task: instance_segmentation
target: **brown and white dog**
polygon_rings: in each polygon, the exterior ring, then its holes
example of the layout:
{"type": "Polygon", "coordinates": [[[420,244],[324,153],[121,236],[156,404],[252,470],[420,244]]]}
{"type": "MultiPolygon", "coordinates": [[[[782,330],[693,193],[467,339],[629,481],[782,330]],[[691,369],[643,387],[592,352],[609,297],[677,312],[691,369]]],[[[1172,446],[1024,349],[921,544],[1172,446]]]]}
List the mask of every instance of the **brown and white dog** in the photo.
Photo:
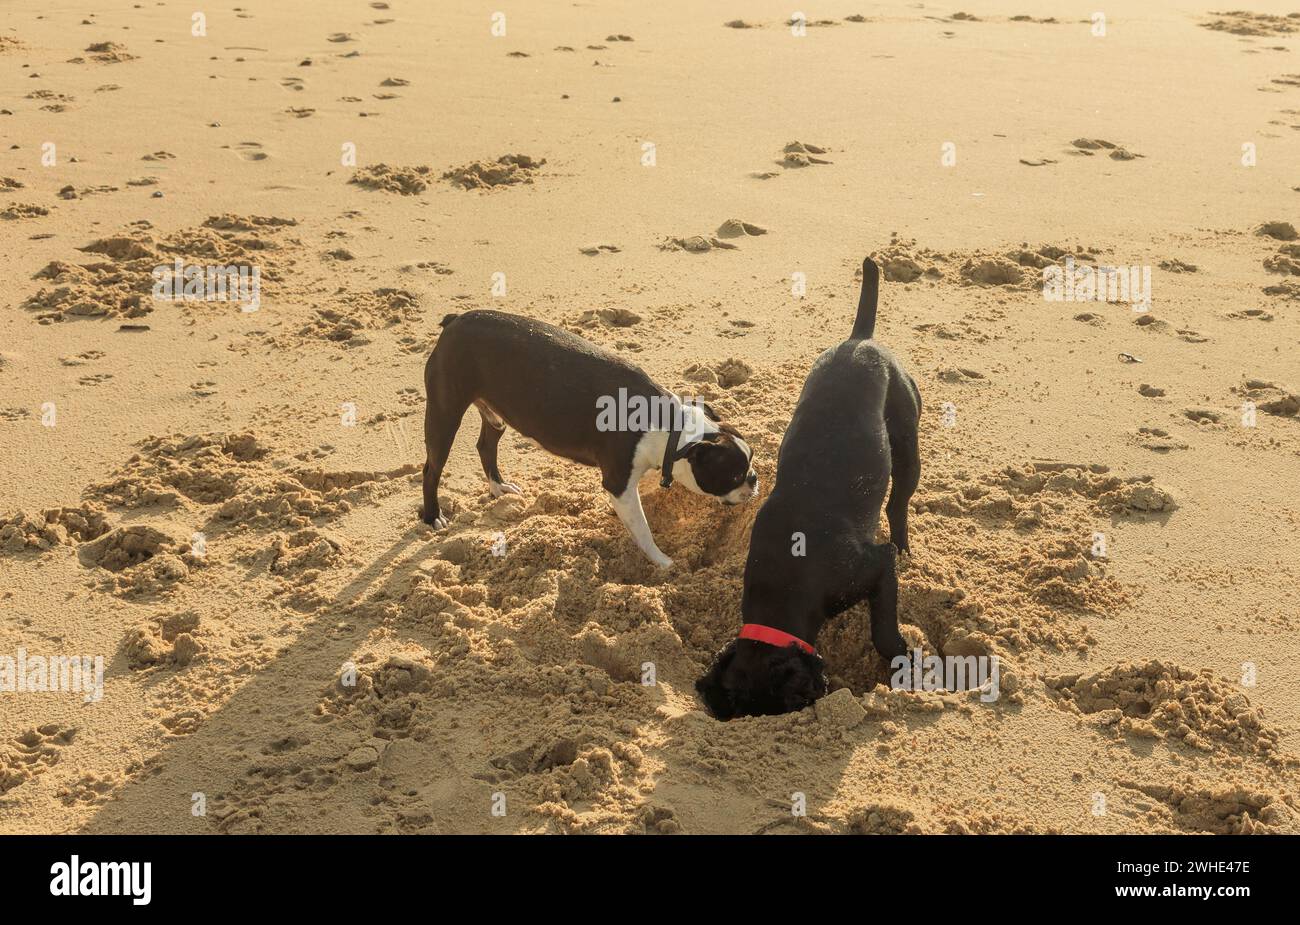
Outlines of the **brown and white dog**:
{"type": "Polygon", "coordinates": [[[638,484],[649,469],[662,469],[664,488],[676,480],[694,492],[711,495],[728,504],[744,502],[757,494],[757,476],[751,465],[752,452],[736,430],[725,425],[705,403],[684,401],[655,383],[645,372],[612,352],[548,323],[493,310],[478,310],[442,319],[443,332],[426,364],[425,381],[427,395],[422,520],[438,529],[447,526],[437,495],[440,478],[463,415],[472,403],[482,418],[477,448],[492,497],[521,491],[500,474],[496,448],[507,425],[559,457],[599,468],[614,510],[643,553],[657,566],[668,568],[673,563],[656,545],[641,507],[638,484]]]}
{"type": "Polygon", "coordinates": [[[918,425],[921,403],[915,383],[890,352],[873,340],[879,285],[879,269],[868,257],[863,264],[863,285],[857,317],[849,339],[823,352],[810,371],[781,445],[774,487],[755,518],[744,575],[741,607],[744,623],[739,636],[722,649],[696,687],[710,712],[720,720],[743,715],[778,714],[802,709],[826,692],[824,665],[812,646],[823,623],[865,598],[869,604],[873,645],[887,663],[907,652],[898,628],[896,554],[908,550],[907,517],[909,500],[919,481],[918,425]],[[887,515],[892,543],[877,544],[876,535],[882,505],[887,515]],[[893,478],[887,506],[884,496],[893,478]]]}

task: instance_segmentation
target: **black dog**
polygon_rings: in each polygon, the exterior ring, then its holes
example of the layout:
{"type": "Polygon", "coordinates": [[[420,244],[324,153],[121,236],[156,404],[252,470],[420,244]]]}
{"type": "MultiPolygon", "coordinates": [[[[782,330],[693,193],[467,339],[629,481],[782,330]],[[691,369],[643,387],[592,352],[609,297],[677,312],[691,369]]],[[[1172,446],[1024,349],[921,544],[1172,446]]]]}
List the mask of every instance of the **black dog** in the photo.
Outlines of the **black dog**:
{"type": "Polygon", "coordinates": [[[908,551],[907,518],[909,500],[919,481],[918,425],[921,403],[915,383],[889,352],[872,340],[880,284],[878,267],[868,258],[863,263],[863,288],[851,338],[824,352],[814,363],[781,444],[774,488],[756,516],[744,576],[742,631],[718,655],[696,687],[711,713],[721,720],[740,715],[780,714],[804,708],[826,692],[825,665],[812,646],[823,623],[865,598],[869,602],[873,645],[886,662],[907,652],[897,625],[896,553],[908,551]],[[893,485],[886,509],[892,543],[876,544],[876,529],[892,472],[893,485]]]}

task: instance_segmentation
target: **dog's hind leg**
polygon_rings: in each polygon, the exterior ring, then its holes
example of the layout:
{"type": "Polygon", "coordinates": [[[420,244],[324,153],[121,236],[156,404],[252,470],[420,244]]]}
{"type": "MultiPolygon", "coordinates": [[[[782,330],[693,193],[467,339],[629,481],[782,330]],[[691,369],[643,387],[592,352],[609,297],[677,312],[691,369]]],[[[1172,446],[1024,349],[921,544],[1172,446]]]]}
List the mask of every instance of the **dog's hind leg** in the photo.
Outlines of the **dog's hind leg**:
{"type": "Polygon", "coordinates": [[[476,445],[489,487],[489,493],[495,498],[507,494],[522,494],[518,486],[503,479],[498,466],[498,445],[506,425],[502,418],[498,415],[482,400],[474,402],[480,413],[481,419],[481,430],[476,445]]]}
{"type": "Polygon", "coordinates": [[[911,497],[919,483],[921,466],[918,433],[920,400],[915,386],[908,378],[909,394],[896,397],[893,408],[886,407],[885,421],[890,443],[892,484],[886,510],[891,542],[903,553],[910,553],[908,530],[908,515],[911,497]]]}

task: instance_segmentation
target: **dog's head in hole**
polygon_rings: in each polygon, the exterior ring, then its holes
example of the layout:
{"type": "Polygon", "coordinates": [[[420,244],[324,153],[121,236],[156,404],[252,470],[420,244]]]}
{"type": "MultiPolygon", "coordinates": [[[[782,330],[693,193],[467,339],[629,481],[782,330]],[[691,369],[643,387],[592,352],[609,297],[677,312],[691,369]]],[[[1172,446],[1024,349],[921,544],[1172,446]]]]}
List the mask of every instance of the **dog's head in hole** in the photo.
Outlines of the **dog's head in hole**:
{"type": "Polygon", "coordinates": [[[696,689],[711,714],[720,721],[747,715],[777,715],[801,710],[826,694],[827,682],[823,658],[792,645],[783,648],[752,639],[734,639],[719,652],[709,670],[696,683],[696,689]]]}
{"type": "Polygon", "coordinates": [[[751,499],[758,494],[758,477],[752,466],[753,452],[735,428],[721,422],[720,416],[706,403],[696,400],[682,404],[687,413],[700,416],[695,426],[699,433],[684,448],[673,466],[672,478],[695,492],[714,496],[724,504],[735,505],[751,499]]]}

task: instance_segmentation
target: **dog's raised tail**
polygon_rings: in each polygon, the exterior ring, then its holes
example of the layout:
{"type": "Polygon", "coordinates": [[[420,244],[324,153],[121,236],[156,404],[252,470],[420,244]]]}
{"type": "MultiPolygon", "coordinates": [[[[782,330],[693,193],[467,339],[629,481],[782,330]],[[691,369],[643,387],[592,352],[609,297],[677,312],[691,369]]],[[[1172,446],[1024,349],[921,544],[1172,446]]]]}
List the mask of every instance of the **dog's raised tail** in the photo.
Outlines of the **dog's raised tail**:
{"type": "Polygon", "coordinates": [[[851,339],[870,339],[873,335],[876,318],[879,288],[879,268],[869,256],[863,260],[862,275],[862,287],[856,319],[851,334],[851,339]]]}

